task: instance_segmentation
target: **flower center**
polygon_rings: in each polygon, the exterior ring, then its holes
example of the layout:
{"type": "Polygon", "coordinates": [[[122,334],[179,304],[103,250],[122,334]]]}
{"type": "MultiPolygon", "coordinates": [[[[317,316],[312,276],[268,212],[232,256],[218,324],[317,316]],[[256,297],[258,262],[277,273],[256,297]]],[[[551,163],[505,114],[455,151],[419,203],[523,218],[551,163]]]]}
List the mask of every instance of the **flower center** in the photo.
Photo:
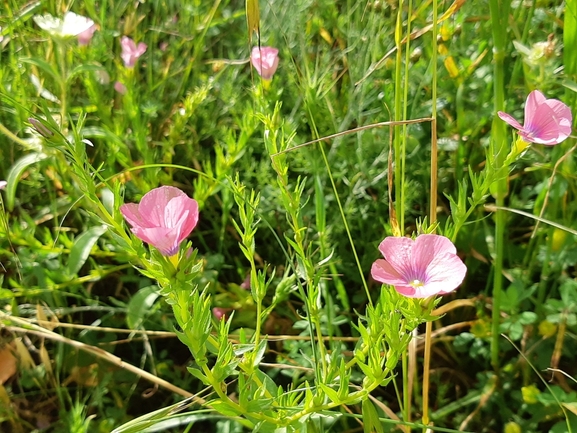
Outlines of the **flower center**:
{"type": "Polygon", "coordinates": [[[409,282],[409,285],[414,288],[418,288],[424,286],[424,282],[418,279],[414,279],[409,282]]]}

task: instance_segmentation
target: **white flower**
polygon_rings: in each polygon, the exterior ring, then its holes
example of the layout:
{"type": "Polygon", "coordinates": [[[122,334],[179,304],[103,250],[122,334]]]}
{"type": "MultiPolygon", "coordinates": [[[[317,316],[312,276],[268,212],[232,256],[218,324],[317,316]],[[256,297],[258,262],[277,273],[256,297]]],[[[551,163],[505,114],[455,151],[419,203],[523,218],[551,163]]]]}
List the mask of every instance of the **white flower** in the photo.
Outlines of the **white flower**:
{"type": "Polygon", "coordinates": [[[94,25],[94,21],[86,17],[70,12],[66,12],[63,18],[56,18],[49,14],[41,15],[43,16],[37,15],[33,17],[34,20],[39,27],[54,36],[61,37],[72,37],[77,36],[89,29],[94,25]]]}

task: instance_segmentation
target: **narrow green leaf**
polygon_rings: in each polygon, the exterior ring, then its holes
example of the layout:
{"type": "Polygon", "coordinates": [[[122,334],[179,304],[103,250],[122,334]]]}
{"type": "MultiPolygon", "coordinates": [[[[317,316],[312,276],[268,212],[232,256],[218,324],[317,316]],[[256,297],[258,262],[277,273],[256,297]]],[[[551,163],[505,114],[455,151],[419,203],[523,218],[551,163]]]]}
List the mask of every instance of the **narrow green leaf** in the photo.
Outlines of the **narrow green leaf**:
{"type": "Polygon", "coordinates": [[[340,404],[341,401],[337,392],[326,385],[319,383],[319,385],[322,390],[329,398],[332,402],[336,404],[340,404]]]}
{"type": "Polygon", "coordinates": [[[76,238],[70,252],[67,267],[68,275],[76,275],[87,260],[93,247],[102,234],[107,230],[107,226],[96,226],[89,229],[76,238]]]}
{"type": "Polygon", "coordinates": [[[61,83],[61,78],[57,71],[47,62],[41,59],[35,58],[23,58],[18,60],[22,61],[21,62],[30,64],[36,66],[54,78],[57,83],[61,83]]]}
{"type": "Polygon", "coordinates": [[[209,385],[209,382],[207,378],[199,369],[191,367],[187,367],[187,369],[191,375],[192,375],[198,379],[203,383],[207,385],[209,385]]]}
{"type": "Polygon", "coordinates": [[[246,11],[247,23],[249,39],[249,45],[252,41],[253,32],[256,32],[258,37],[260,38],[259,28],[260,24],[260,13],[258,0],[246,0],[246,11]]]}
{"type": "Polygon", "coordinates": [[[112,433],[136,433],[143,432],[145,428],[152,426],[171,415],[183,410],[190,406],[194,402],[194,397],[190,397],[182,401],[167,407],[155,411],[142,416],[130,421],[115,429],[114,429],[112,433]]]}
{"type": "Polygon", "coordinates": [[[130,300],[127,310],[127,324],[130,329],[137,329],[149,313],[151,308],[154,304],[159,296],[158,289],[156,286],[148,286],[139,290],[130,300]]]}
{"type": "Polygon", "coordinates": [[[367,397],[362,403],[362,412],[364,427],[364,433],[384,433],[384,430],[375,407],[367,397]]]}
{"type": "Polygon", "coordinates": [[[6,190],[6,207],[11,212],[14,208],[16,188],[17,188],[18,182],[21,177],[23,172],[31,165],[36,163],[48,157],[42,153],[30,153],[17,160],[10,169],[6,178],[7,183],[6,190]]]}

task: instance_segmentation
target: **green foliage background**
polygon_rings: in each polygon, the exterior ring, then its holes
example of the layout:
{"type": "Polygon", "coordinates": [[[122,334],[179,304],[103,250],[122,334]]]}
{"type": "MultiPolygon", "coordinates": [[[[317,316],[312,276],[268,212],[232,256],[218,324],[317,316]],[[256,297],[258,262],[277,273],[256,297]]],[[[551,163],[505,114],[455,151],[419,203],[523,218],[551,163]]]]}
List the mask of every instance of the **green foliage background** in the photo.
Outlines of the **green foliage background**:
{"type": "MultiPolygon", "coordinates": [[[[36,335],[30,326],[6,317],[56,322],[41,325],[69,339],[107,351],[193,394],[203,385],[186,371],[190,354],[170,333],[175,325],[168,306],[155,292],[155,283],[133,269],[133,258],[86,202],[84,184],[67,159],[31,129],[28,119],[63,115],[91,145],[84,150],[91,165],[95,192],[120,224],[118,194],[131,203],[158,185],[175,185],[200,202],[201,221],[190,239],[204,261],[203,285],[208,285],[216,307],[236,310],[231,331],[254,328],[256,311],[250,293],[240,287],[249,271],[232,222],[239,216],[229,180],[237,175],[246,187],[260,193],[255,261],[279,284],[292,259],[283,253],[284,234],[291,232],[264,140],[263,116],[277,114],[273,120],[291,147],[340,132],[340,136],[286,152],[290,185],[303,178],[302,220],[311,258],[329,268],[322,283],[324,336],[359,337],[350,321],[368,303],[361,276],[367,278],[380,241],[391,233],[388,184],[390,129],[382,126],[346,134],[356,127],[392,120],[395,103],[395,26],[399,6],[414,36],[402,58],[410,73],[402,84],[407,119],[430,117],[433,70],[438,75],[437,124],[439,140],[438,189],[430,191],[430,121],[409,125],[406,130],[405,233],[415,233],[427,213],[431,193],[439,199],[439,227],[445,227],[451,215],[451,200],[485,166],[493,119],[494,78],[492,25],[487,2],[465,2],[438,26],[438,63],[432,64],[431,2],[408,5],[390,1],[270,0],[260,3],[260,44],[280,49],[280,66],[268,90],[250,65],[244,1],[89,1],[79,2],[6,0],[0,9],[0,173],[9,183],[3,194],[0,247],[3,276],[0,292],[0,347],[18,351],[18,372],[0,386],[0,430],[12,432],[40,431],[105,432],[132,418],[177,402],[182,397],[151,384],[91,353],[36,335]],[[47,13],[60,17],[69,8],[94,20],[100,26],[89,46],[80,48],[74,40],[61,48],[33,23],[32,16],[47,13]],[[124,69],[119,54],[122,34],[149,45],[133,70],[124,69]],[[335,195],[340,199],[363,273],[359,273],[335,195]],[[117,80],[128,87],[125,96],[113,90],[117,80]],[[320,155],[324,146],[330,171],[320,155]]],[[[513,165],[506,206],[532,214],[533,218],[507,211],[501,330],[512,342],[500,338],[501,371],[495,372],[490,364],[494,223],[490,211],[478,205],[455,241],[469,271],[463,286],[442,301],[469,300],[437,321],[431,380],[431,418],[437,426],[476,432],[525,432],[577,430],[576,408],[577,298],[575,275],[577,256],[573,234],[536,220],[541,217],[575,231],[576,196],[573,137],[556,147],[533,146],[513,165]]],[[[522,119],[522,102],[534,88],[575,108],[577,73],[576,2],[512,2],[506,32],[509,36],[504,63],[507,112],[522,119]]],[[[277,384],[301,384],[308,373],[274,365],[309,365],[309,345],[301,340],[274,341],[272,335],[308,335],[299,297],[288,293],[263,326],[271,339],[265,359],[277,384]]],[[[243,431],[236,421],[200,411],[181,417],[172,431],[243,431]]],[[[374,392],[375,398],[400,414],[395,385],[374,392]]],[[[413,420],[421,415],[420,368],[414,383],[413,420]]],[[[325,431],[353,431],[358,425],[353,417],[344,417],[325,431]]],[[[330,350],[351,351],[355,344],[337,339],[329,344],[330,350]]],[[[380,287],[372,280],[368,292],[376,299],[380,287]]],[[[361,413],[361,404],[349,408],[352,414],[361,413]]],[[[451,5],[440,2],[441,15],[451,5]]],[[[508,144],[517,139],[508,129],[508,144]]]]}

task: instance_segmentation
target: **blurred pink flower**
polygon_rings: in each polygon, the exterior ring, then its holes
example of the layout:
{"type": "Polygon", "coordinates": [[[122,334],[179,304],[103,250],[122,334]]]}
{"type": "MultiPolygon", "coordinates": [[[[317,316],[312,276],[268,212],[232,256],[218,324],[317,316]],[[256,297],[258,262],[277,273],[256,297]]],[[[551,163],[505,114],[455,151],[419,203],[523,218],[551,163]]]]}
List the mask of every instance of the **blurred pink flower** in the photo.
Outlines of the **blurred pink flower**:
{"type": "Polygon", "coordinates": [[[227,314],[233,310],[230,308],[224,308],[216,307],[212,309],[212,312],[214,316],[217,320],[226,320],[227,318],[227,314]]]}
{"type": "Polygon", "coordinates": [[[79,45],[84,46],[89,44],[92,38],[94,33],[97,29],[96,25],[94,23],[92,26],[77,35],[79,45]]]}
{"type": "Polygon", "coordinates": [[[132,227],[132,231],[137,237],[158,249],[165,256],[172,256],[177,253],[181,242],[191,233],[198,221],[198,204],[195,200],[190,198],[178,188],[169,186],[163,186],[152,190],[143,196],[140,204],[125,204],[120,207],[120,211],[132,227]]]}
{"type": "Polygon", "coordinates": [[[124,35],[121,39],[121,46],[122,50],[121,57],[126,67],[130,68],[134,67],[137,59],[145,53],[147,49],[147,44],[140,42],[137,46],[132,39],[124,35]]]}
{"type": "Polygon", "coordinates": [[[246,290],[250,290],[251,288],[251,277],[250,272],[245,278],[243,282],[241,283],[240,287],[246,290]]]}
{"type": "Polygon", "coordinates": [[[0,190],[5,189],[5,188],[7,185],[7,181],[3,180],[0,180],[0,190]]]}
{"type": "Polygon", "coordinates": [[[271,47],[254,47],[252,50],[250,59],[253,66],[261,77],[265,80],[270,80],[276,71],[279,62],[278,49],[271,47]]]}
{"type": "Polygon", "coordinates": [[[119,94],[124,95],[127,91],[127,90],[126,86],[122,83],[118,81],[116,81],[114,85],[114,88],[119,94]]]}
{"type": "Polygon", "coordinates": [[[566,139],[571,133],[572,117],[571,111],[567,105],[556,99],[547,99],[539,90],[535,90],[528,95],[525,107],[525,117],[523,126],[509,114],[499,111],[498,116],[504,121],[516,129],[521,137],[528,142],[550,145],[555,145],[560,143],[566,139]]]}
{"type": "Polygon", "coordinates": [[[424,298],[453,291],[462,283],[467,270],[465,265],[456,254],[456,248],[448,238],[433,234],[421,234],[414,240],[404,237],[386,237],[378,247],[385,259],[378,259],[373,263],[371,271],[372,277],[377,281],[394,286],[399,293],[405,296],[415,298],[424,298]]]}

